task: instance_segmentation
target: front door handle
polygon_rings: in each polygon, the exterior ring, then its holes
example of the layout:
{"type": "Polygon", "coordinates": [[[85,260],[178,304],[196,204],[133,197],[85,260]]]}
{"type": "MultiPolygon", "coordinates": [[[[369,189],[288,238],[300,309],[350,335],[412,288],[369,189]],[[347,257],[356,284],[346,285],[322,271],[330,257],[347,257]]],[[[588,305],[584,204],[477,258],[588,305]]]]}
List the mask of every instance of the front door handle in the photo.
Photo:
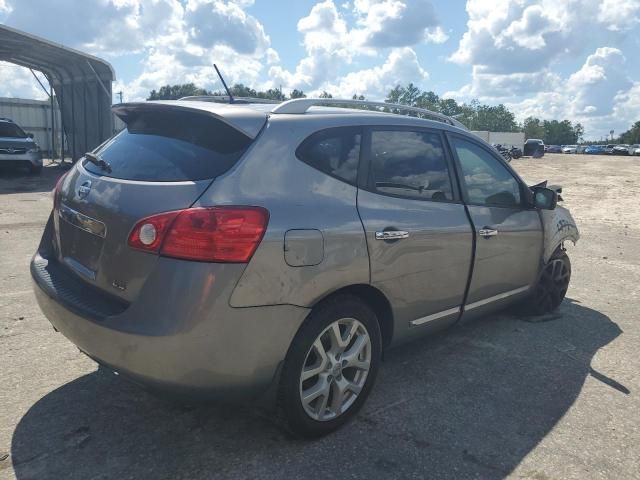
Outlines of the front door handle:
{"type": "Polygon", "coordinates": [[[498,235],[498,230],[488,227],[484,227],[478,230],[479,235],[485,238],[487,238],[498,235]]]}
{"type": "Polygon", "coordinates": [[[394,240],[405,239],[409,237],[409,232],[405,231],[390,230],[386,231],[379,231],[375,232],[375,240],[394,240]]]}

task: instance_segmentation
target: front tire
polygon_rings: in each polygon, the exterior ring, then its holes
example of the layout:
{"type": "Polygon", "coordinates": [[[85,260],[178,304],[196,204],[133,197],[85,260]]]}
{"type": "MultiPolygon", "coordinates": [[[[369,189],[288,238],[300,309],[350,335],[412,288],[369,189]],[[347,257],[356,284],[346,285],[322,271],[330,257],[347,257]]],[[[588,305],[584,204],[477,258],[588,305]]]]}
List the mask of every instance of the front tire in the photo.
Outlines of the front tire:
{"type": "Polygon", "coordinates": [[[311,438],[322,436],[336,430],[353,418],[365,402],[374,384],[381,357],[381,335],[376,315],[371,308],[356,297],[349,295],[340,295],[320,305],[313,310],[294,338],[286,357],[281,376],[279,392],[279,410],[286,427],[296,436],[311,438]]]}
{"type": "Polygon", "coordinates": [[[565,296],[570,282],[571,274],[571,263],[569,258],[564,250],[558,249],[551,257],[545,266],[544,266],[534,290],[526,303],[527,310],[536,315],[542,315],[550,313],[559,307],[565,296]]]}

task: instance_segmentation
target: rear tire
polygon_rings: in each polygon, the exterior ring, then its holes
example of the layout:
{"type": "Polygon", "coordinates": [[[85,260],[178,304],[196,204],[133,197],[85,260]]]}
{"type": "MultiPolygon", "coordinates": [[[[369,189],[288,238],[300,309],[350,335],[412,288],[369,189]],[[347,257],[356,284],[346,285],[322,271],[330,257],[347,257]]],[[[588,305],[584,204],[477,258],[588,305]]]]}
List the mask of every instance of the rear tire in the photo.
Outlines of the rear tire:
{"type": "Polygon", "coordinates": [[[381,335],[376,315],[371,308],[356,297],[349,295],[340,295],[317,306],[307,318],[293,340],[286,357],[281,375],[278,398],[278,410],[285,427],[296,436],[307,438],[319,437],[335,431],[354,417],[365,402],[374,384],[381,357],[381,335]]]}
{"type": "Polygon", "coordinates": [[[550,313],[559,307],[565,297],[570,282],[571,274],[571,263],[569,257],[563,249],[557,249],[543,268],[531,296],[523,303],[526,311],[535,315],[542,315],[550,313]]]}

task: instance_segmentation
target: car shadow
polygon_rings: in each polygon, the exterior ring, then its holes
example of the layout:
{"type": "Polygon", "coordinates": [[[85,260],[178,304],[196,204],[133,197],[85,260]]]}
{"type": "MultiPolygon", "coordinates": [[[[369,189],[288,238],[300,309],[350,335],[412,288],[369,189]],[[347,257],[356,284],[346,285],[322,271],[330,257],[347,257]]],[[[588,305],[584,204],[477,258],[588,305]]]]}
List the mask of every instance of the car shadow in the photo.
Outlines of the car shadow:
{"type": "Polygon", "coordinates": [[[607,316],[568,299],[554,316],[540,319],[499,315],[462,325],[427,339],[388,351],[372,396],[356,419],[342,430],[316,441],[294,440],[280,430],[262,410],[244,406],[215,405],[182,407],[157,398],[102,369],[77,379],[44,396],[28,410],[15,429],[12,441],[11,459],[17,479],[46,478],[88,479],[93,478],[297,478],[311,475],[316,478],[504,478],[535,448],[573,404],[589,374],[625,396],[629,389],[590,366],[593,356],[622,332],[607,316]]]}
{"type": "Polygon", "coordinates": [[[40,175],[32,175],[27,173],[26,169],[16,168],[10,168],[2,166],[0,161],[0,194],[24,193],[33,192],[43,192],[50,191],[54,188],[58,178],[68,171],[69,167],[68,163],[63,166],[53,163],[45,165],[40,175]]]}

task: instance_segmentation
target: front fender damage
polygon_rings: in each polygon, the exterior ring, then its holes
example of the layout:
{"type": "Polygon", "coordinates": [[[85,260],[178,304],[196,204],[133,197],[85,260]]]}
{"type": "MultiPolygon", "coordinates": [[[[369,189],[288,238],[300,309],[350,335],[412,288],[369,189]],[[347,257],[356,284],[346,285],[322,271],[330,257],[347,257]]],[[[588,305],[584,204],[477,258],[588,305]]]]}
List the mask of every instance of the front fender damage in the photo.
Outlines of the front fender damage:
{"type": "Polygon", "coordinates": [[[553,210],[541,210],[544,232],[544,263],[547,263],[555,251],[561,244],[567,240],[571,240],[575,245],[579,238],[579,232],[574,220],[569,211],[565,208],[558,206],[553,210]]]}

